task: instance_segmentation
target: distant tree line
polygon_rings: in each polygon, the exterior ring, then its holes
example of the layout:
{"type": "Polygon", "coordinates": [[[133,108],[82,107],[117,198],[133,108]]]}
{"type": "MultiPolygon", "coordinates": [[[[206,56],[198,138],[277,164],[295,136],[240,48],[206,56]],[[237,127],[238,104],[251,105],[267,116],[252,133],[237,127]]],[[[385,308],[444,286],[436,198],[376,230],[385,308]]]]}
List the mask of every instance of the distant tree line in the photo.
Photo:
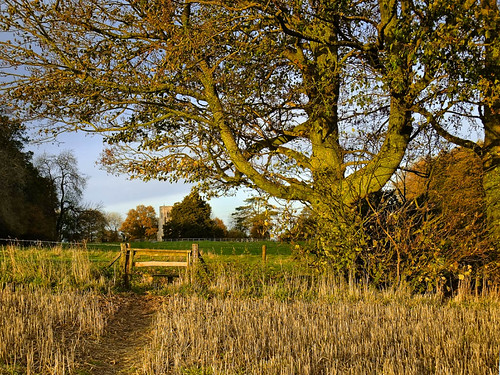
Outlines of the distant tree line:
{"type": "Polygon", "coordinates": [[[185,197],[183,201],[174,205],[171,212],[171,218],[164,226],[164,239],[187,238],[244,238],[249,237],[262,239],[266,239],[270,238],[270,231],[272,228],[272,217],[278,213],[264,198],[256,197],[252,197],[245,200],[246,205],[237,207],[232,215],[233,223],[232,228],[228,230],[222,219],[216,217],[212,220],[211,215],[212,210],[210,205],[204,200],[200,196],[197,192],[193,192],[185,197]]]}
{"type": "MultiPolygon", "coordinates": [[[[229,230],[223,220],[217,217],[212,218],[212,207],[194,190],[180,202],[174,204],[170,213],[169,219],[163,226],[163,239],[196,238],[245,238],[270,239],[275,219],[279,212],[276,207],[268,203],[264,197],[251,197],[245,200],[244,205],[237,207],[232,215],[232,226],[229,230]]],[[[156,239],[158,228],[158,219],[152,206],[140,205],[130,210],[120,229],[127,240],[152,240],[156,239]]]]}

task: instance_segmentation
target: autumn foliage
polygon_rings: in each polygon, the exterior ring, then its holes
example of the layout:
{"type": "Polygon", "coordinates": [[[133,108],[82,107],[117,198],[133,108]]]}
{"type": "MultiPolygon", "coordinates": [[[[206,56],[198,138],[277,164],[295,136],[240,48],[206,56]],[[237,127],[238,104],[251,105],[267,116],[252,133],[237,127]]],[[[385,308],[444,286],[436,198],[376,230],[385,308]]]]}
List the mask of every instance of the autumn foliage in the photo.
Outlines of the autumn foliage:
{"type": "Polygon", "coordinates": [[[129,240],[146,239],[152,239],[155,237],[158,230],[158,224],[156,214],[154,208],[150,206],[139,205],[134,209],[129,210],[127,217],[121,226],[120,229],[129,240]]]}
{"type": "Polygon", "coordinates": [[[482,185],[482,170],[480,158],[469,149],[457,148],[447,152],[443,152],[436,157],[419,161],[412,168],[413,172],[405,172],[396,186],[396,190],[378,194],[361,203],[361,209],[366,217],[363,226],[369,250],[361,252],[357,261],[358,266],[366,271],[376,280],[390,280],[409,281],[417,286],[424,287],[440,288],[445,285],[451,289],[458,281],[463,282],[467,281],[478,287],[485,286],[498,267],[499,254],[493,243],[488,241],[485,209],[485,200],[482,185]]]}

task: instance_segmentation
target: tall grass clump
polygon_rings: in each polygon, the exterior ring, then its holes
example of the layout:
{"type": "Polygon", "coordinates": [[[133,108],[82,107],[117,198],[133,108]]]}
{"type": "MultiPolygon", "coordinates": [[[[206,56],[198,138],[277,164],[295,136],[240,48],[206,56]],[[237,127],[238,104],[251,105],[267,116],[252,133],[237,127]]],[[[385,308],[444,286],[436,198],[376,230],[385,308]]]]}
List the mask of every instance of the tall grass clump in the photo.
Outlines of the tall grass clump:
{"type": "Polygon", "coordinates": [[[378,293],[365,290],[352,291],[357,298],[337,298],[329,301],[319,298],[310,301],[299,299],[284,301],[267,297],[258,299],[227,297],[204,298],[200,296],[174,296],[166,300],[157,315],[151,343],[144,353],[143,370],[145,374],[378,374],[497,374],[500,345],[500,305],[497,300],[460,302],[442,302],[437,297],[402,295],[394,299],[395,292],[378,293]]]}
{"type": "Polygon", "coordinates": [[[85,345],[85,340],[98,338],[103,332],[107,318],[115,308],[111,302],[94,293],[85,293],[74,291],[55,292],[46,288],[36,287],[8,286],[4,285],[0,290],[0,374],[68,374],[75,368],[79,353],[85,345]]]}
{"type": "Polygon", "coordinates": [[[48,249],[34,247],[24,248],[13,246],[0,247],[0,374],[68,374],[74,370],[78,362],[78,356],[83,355],[87,340],[94,340],[102,336],[107,320],[117,308],[113,299],[99,292],[110,290],[110,282],[90,260],[88,251],[78,248],[63,249],[61,246],[48,249]]]}
{"type": "Polygon", "coordinates": [[[61,247],[56,247],[48,249],[32,247],[24,248],[9,245],[0,249],[0,283],[30,285],[62,290],[67,289],[108,289],[108,281],[97,267],[93,265],[89,258],[89,254],[86,250],[79,248],[73,248],[65,249],[61,247]]]}

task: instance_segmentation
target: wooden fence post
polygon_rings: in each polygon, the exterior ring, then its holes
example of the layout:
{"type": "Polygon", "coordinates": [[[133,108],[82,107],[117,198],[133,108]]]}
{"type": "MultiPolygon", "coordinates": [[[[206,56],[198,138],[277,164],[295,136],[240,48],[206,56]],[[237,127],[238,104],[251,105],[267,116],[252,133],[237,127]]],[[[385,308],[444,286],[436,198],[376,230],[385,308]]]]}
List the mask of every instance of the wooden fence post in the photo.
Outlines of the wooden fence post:
{"type": "Polygon", "coordinates": [[[130,274],[129,267],[130,258],[129,255],[129,244],[127,243],[122,243],[120,244],[121,248],[120,269],[122,270],[123,276],[123,284],[126,289],[129,289],[130,287],[129,272],[130,274]]]}
{"type": "Polygon", "coordinates": [[[192,261],[193,263],[197,263],[199,260],[199,245],[195,243],[193,243],[192,246],[192,261]]]}
{"type": "Polygon", "coordinates": [[[263,263],[266,263],[266,253],[267,247],[264,243],[264,245],[262,245],[262,259],[263,263]]]}
{"type": "Polygon", "coordinates": [[[135,252],[133,249],[132,250],[129,243],[127,243],[127,248],[129,256],[128,257],[128,274],[131,275],[132,273],[133,267],[133,263],[135,252]]]}
{"type": "Polygon", "coordinates": [[[127,267],[127,253],[126,244],[121,242],[120,247],[120,270],[122,273],[124,287],[128,284],[127,267]]]}

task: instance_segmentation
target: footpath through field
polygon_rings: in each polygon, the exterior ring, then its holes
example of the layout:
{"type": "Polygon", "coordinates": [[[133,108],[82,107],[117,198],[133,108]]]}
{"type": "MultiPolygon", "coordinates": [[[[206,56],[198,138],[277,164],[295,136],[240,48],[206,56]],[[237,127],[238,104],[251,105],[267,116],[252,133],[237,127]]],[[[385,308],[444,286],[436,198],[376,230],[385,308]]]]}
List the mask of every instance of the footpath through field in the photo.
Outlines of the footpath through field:
{"type": "Polygon", "coordinates": [[[96,342],[90,344],[83,359],[82,364],[76,373],[83,375],[97,374],[101,375],[116,374],[135,374],[141,365],[142,352],[149,341],[152,328],[153,317],[157,310],[160,303],[161,297],[146,296],[131,294],[120,298],[120,307],[108,323],[104,335],[96,342]]]}

